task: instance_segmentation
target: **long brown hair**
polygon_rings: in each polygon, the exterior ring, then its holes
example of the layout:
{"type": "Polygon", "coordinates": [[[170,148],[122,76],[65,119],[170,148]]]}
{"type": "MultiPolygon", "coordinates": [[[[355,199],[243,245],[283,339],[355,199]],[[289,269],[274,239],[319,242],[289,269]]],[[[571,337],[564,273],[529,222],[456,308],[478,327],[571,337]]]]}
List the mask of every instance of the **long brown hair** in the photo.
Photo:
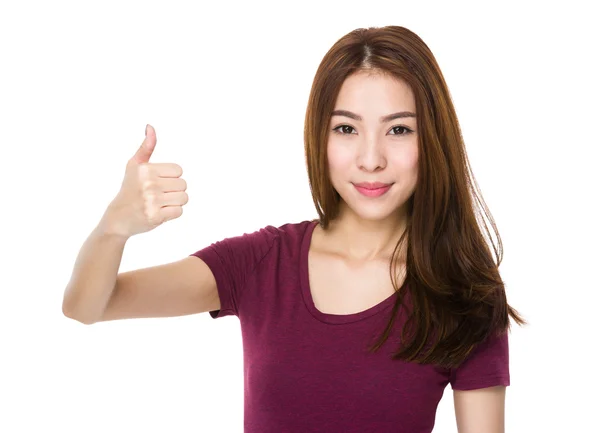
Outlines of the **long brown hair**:
{"type": "Polygon", "coordinates": [[[419,147],[418,179],[415,191],[407,203],[408,214],[407,229],[398,241],[390,263],[390,277],[398,295],[388,325],[375,345],[368,349],[373,352],[379,349],[388,338],[404,297],[400,295],[408,291],[412,308],[402,332],[400,348],[392,358],[424,364],[435,364],[448,368],[455,368],[481,343],[494,333],[498,335],[510,329],[510,317],[521,326],[527,323],[507,302],[504,286],[498,269],[502,259],[502,242],[493,218],[482,197],[469,163],[453,103],[441,71],[431,51],[419,36],[403,26],[358,28],[339,39],[326,54],[318,67],[309,96],[304,131],[306,162],[312,196],[324,230],[339,214],[341,198],[330,182],[327,157],[328,126],[338,93],[345,79],[353,73],[363,71],[379,72],[403,80],[412,88],[416,103],[419,147]],[[491,224],[498,240],[498,248],[494,243],[487,226],[482,224],[494,249],[495,261],[478,222],[483,217],[476,204],[480,205],[491,224]],[[395,277],[399,254],[406,241],[406,267],[405,278],[400,288],[395,277]]]}

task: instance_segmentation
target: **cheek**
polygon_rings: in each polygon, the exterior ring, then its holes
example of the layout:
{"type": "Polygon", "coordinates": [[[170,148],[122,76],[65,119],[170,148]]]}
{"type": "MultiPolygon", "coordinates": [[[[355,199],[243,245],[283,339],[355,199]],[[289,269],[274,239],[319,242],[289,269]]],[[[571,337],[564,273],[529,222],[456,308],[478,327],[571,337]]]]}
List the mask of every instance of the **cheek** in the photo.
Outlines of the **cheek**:
{"type": "Polygon", "coordinates": [[[327,156],[330,168],[333,170],[342,170],[350,166],[353,160],[352,154],[346,149],[342,149],[341,146],[337,146],[334,144],[330,144],[327,149],[327,156]]]}
{"type": "Polygon", "coordinates": [[[398,155],[398,156],[395,160],[395,166],[400,170],[404,172],[412,172],[417,170],[418,166],[418,149],[415,145],[415,147],[409,149],[405,149],[405,151],[398,155]]]}

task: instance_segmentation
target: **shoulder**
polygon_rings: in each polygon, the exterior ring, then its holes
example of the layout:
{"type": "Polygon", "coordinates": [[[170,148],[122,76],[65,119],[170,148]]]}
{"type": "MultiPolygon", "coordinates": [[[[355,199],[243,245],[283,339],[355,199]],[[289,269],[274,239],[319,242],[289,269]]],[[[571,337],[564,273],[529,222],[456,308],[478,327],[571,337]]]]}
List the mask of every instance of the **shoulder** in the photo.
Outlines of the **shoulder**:
{"type": "Polygon", "coordinates": [[[290,222],[278,225],[268,225],[249,235],[258,239],[263,239],[264,242],[269,243],[269,250],[277,250],[284,253],[289,253],[293,255],[307,245],[310,240],[310,233],[312,228],[314,228],[313,220],[305,220],[297,222],[290,222]]]}
{"type": "Polygon", "coordinates": [[[270,224],[256,229],[248,230],[243,233],[227,238],[222,241],[228,248],[234,251],[238,251],[250,248],[258,254],[266,255],[276,244],[280,247],[285,247],[300,246],[304,242],[314,220],[304,220],[299,222],[290,222],[282,224],[270,224]]]}
{"type": "Polygon", "coordinates": [[[276,231],[279,236],[283,238],[287,238],[289,240],[294,240],[303,239],[308,232],[317,221],[318,220],[303,220],[299,222],[291,222],[280,225],[276,227],[272,226],[269,226],[274,233],[276,231]]]}

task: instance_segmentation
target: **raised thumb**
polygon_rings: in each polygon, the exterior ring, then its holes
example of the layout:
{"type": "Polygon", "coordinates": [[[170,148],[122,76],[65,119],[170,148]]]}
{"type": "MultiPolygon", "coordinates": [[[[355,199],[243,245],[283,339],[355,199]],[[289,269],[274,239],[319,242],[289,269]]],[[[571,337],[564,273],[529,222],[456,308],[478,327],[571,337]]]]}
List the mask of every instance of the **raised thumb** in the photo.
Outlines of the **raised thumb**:
{"type": "Polygon", "coordinates": [[[144,140],[139,148],[130,160],[131,162],[140,163],[148,163],[151,156],[155,147],[157,139],[156,138],[156,134],[154,129],[151,125],[147,124],[146,127],[146,136],[144,140]]]}

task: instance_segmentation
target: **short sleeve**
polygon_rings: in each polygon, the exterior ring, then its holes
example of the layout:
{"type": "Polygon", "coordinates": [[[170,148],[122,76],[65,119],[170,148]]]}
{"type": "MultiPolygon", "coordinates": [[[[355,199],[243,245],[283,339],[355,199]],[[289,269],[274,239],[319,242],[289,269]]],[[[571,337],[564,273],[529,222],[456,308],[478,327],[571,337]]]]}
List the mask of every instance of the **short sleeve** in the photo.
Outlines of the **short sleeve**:
{"type": "Polygon", "coordinates": [[[217,283],[217,288],[221,306],[220,310],[209,311],[210,315],[214,319],[230,315],[240,316],[240,304],[243,294],[246,280],[251,275],[270,249],[274,243],[274,239],[278,236],[278,229],[272,226],[266,226],[256,231],[224,239],[213,243],[208,246],[189,255],[195,256],[203,260],[211,270],[217,283]]]}
{"type": "Polygon", "coordinates": [[[493,334],[486,340],[474,349],[464,362],[456,368],[451,370],[450,379],[450,383],[453,390],[469,390],[501,385],[506,386],[510,386],[508,330],[500,334],[493,334]]]}

